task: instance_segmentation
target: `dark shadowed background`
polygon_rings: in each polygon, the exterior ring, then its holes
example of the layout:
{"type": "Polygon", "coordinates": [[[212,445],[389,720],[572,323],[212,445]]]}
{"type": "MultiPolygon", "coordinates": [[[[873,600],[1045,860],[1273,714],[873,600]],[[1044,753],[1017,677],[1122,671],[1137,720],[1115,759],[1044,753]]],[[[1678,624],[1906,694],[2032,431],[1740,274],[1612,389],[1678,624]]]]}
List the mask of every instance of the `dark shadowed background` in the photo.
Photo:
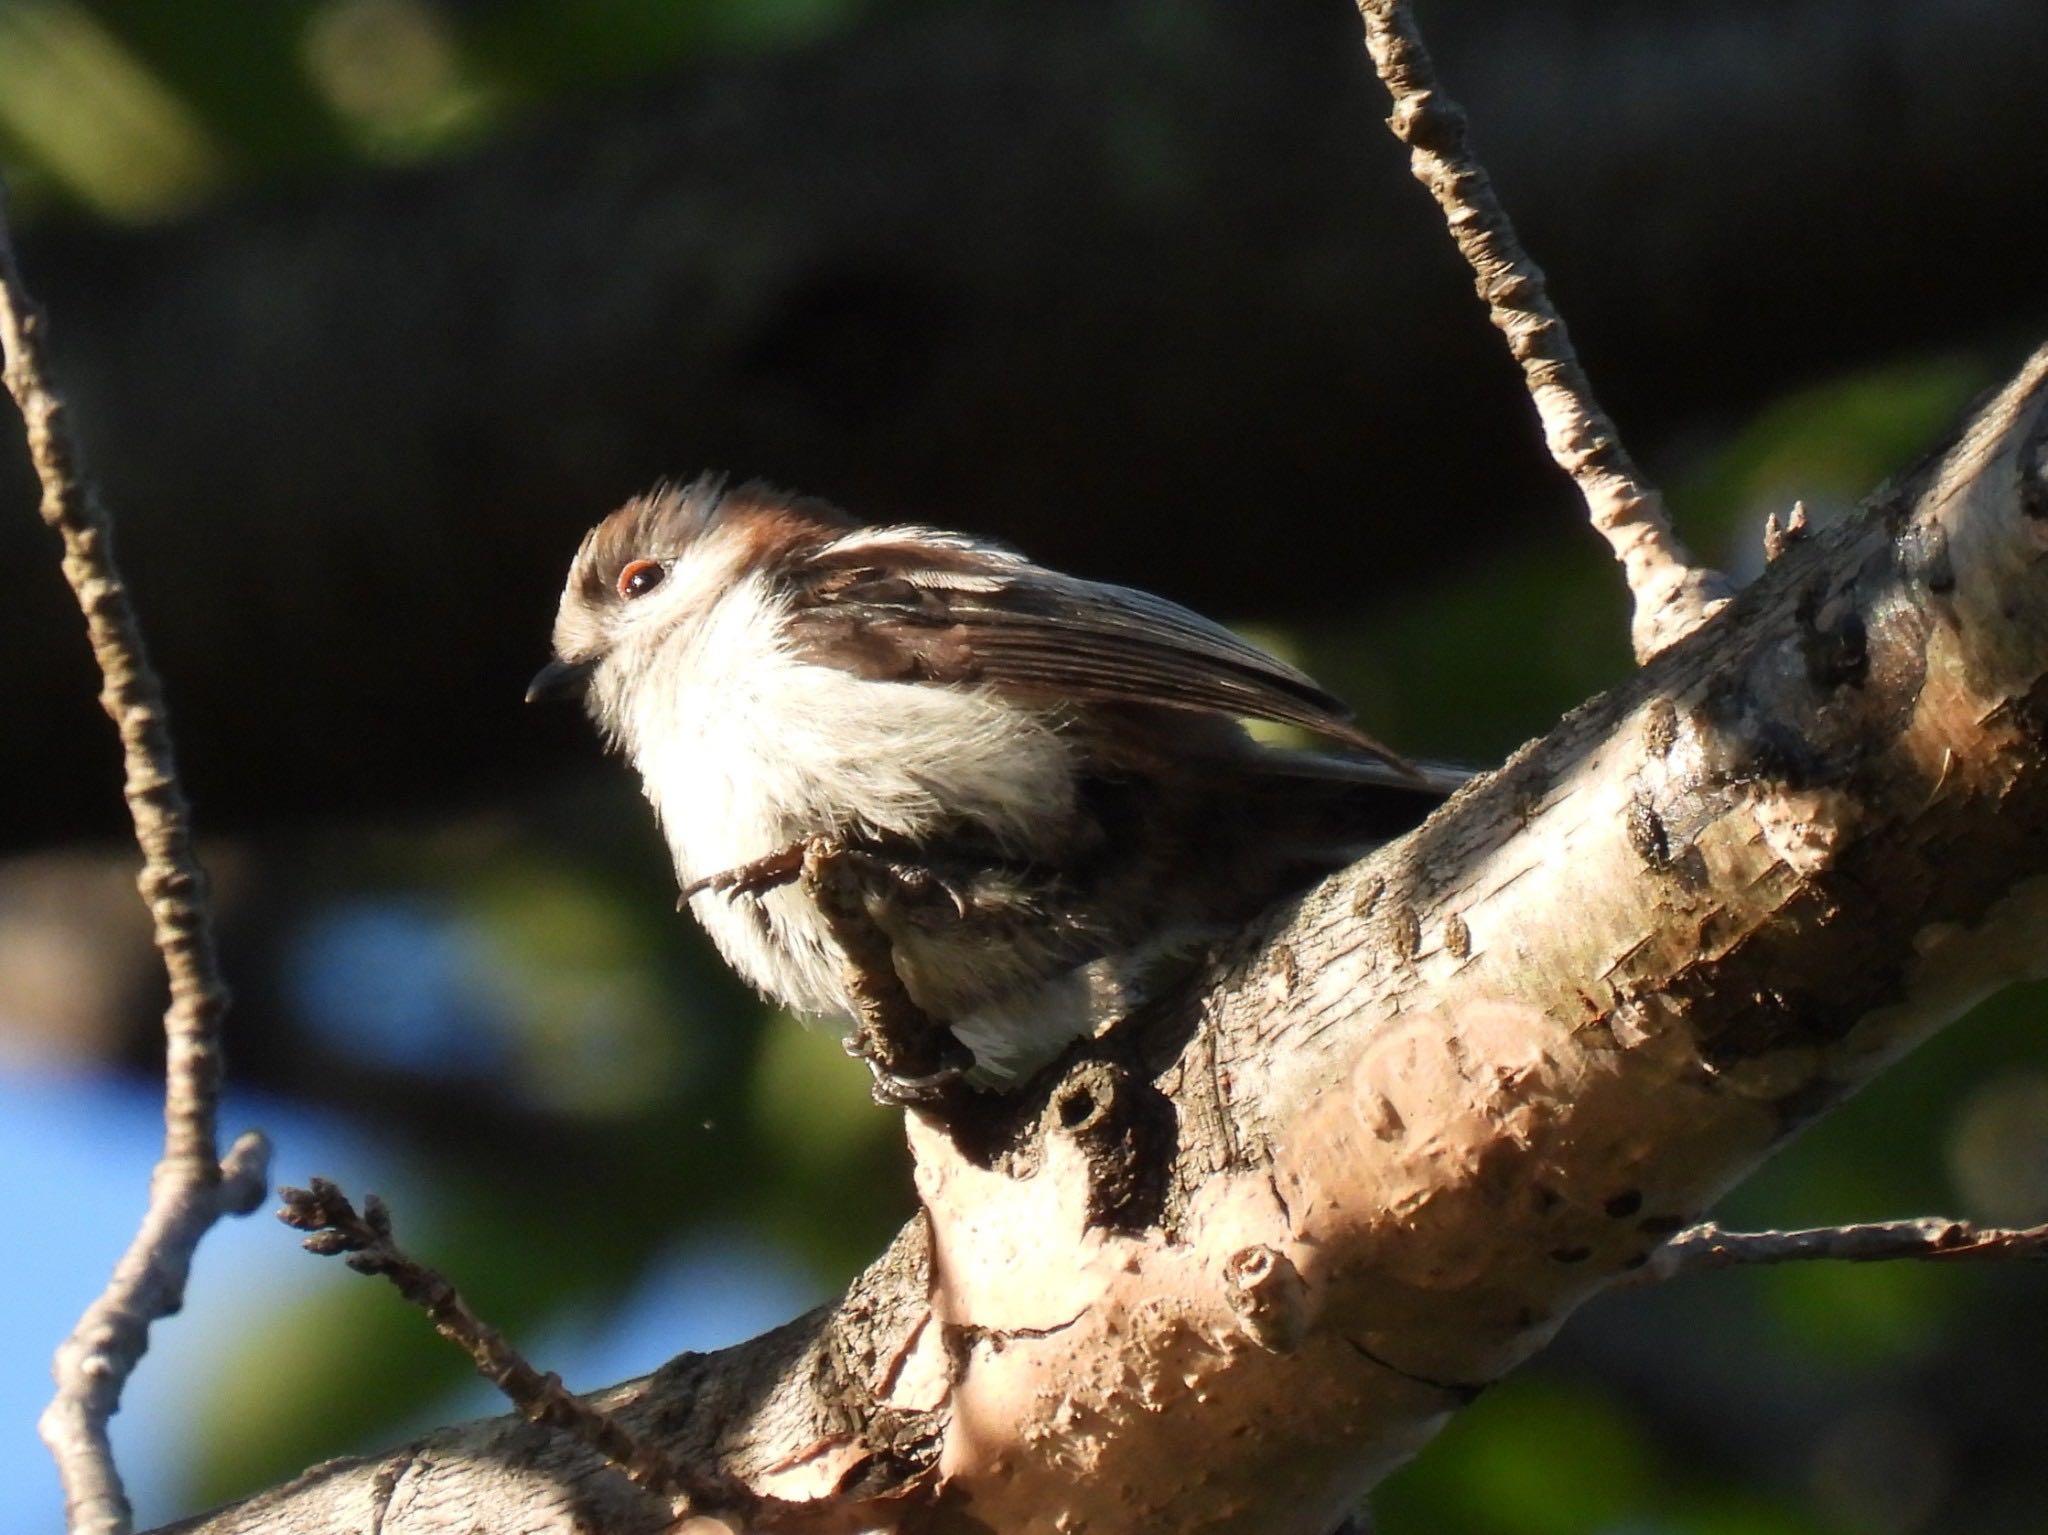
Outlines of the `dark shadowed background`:
{"type": "MultiPolygon", "coordinates": [[[[228,1125],[270,1129],[282,1181],[324,1174],[393,1198],[403,1235],[570,1385],[589,1388],[757,1331],[834,1291],[911,1208],[901,1131],[825,1033],[762,1014],[673,909],[673,882],[635,786],[574,715],[520,707],[581,529],[652,480],[714,467],[823,493],[874,519],[914,518],[999,534],[1079,572],[1151,586],[1242,626],[1328,679],[1377,734],[1415,752],[1489,763],[1626,668],[1624,602],[1429,206],[1384,130],[1355,15],[1341,0],[275,0],[8,0],[0,5],[0,147],[24,248],[169,689],[237,983],[228,1125]]],[[[1445,73],[1612,409],[1699,547],[1740,574],[1756,568],[1763,514],[1802,496],[1817,517],[1853,504],[2048,332],[2036,211],[2048,196],[2048,13],[2032,0],[1468,0],[1422,10],[1445,73]]],[[[2048,1306],[2032,1271],[1845,1266],[1704,1278],[1594,1306],[1541,1361],[1471,1409],[1377,1500],[1383,1535],[2009,1535],[2048,1528],[2048,1306]]],[[[0,1324],[0,1499],[23,1531],[57,1526],[56,1482],[31,1435],[48,1357],[133,1228],[157,1131],[157,974],[129,879],[114,747],[11,423],[0,454],[0,1222],[11,1236],[0,1324]]],[[[417,1316],[260,1218],[217,1232],[116,1425],[146,1523],[493,1404],[417,1316]]],[[[1730,1220],[1786,1225],[1939,1211],[2008,1222],[2048,1219],[2048,1053],[2037,990],[2004,997],[1823,1123],[1730,1202],[1730,1220]]]]}

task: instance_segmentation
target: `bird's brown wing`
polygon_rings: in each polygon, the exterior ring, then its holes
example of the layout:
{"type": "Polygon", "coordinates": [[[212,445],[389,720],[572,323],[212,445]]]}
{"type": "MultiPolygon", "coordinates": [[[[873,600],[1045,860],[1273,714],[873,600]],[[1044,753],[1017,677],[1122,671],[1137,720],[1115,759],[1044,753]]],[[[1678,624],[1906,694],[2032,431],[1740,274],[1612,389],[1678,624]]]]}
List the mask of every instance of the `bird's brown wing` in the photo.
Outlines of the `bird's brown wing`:
{"type": "Polygon", "coordinates": [[[1012,693],[1057,700],[1148,704],[1292,724],[1371,754],[1407,773],[1403,759],[1353,726],[1343,705],[1303,673],[1177,604],[1137,590],[1074,578],[1034,565],[1005,550],[920,530],[915,533],[859,533],[806,553],[787,570],[792,642],[805,659],[880,678],[961,685],[981,684],[1012,693]]]}

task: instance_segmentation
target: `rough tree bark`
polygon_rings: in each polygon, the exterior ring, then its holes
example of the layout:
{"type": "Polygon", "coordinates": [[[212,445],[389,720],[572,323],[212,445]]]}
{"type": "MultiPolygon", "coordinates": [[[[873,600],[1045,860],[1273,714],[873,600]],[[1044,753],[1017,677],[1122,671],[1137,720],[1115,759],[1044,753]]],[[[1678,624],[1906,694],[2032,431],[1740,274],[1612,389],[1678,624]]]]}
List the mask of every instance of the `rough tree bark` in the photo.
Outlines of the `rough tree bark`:
{"type": "MultiPolygon", "coordinates": [[[[770,1516],[697,1514],[683,1529],[1327,1532],[1452,1411],[1544,1344],[1571,1310],[1634,1269],[1787,1136],[1994,988],[2048,968],[2048,348],[1944,452],[1839,529],[1800,539],[1714,619],[1462,793],[1418,831],[1330,881],[1234,948],[1186,995],[1111,1035],[962,1142],[909,1118],[924,1213],[839,1302],[730,1351],[687,1357],[600,1396],[630,1427],[699,1467],[799,1505],[770,1516]]],[[[173,1527],[184,1534],[663,1529],[669,1515],[587,1451],[519,1423],[496,1420],[451,1428],[386,1455],[331,1463],[235,1507],[173,1527]]]]}

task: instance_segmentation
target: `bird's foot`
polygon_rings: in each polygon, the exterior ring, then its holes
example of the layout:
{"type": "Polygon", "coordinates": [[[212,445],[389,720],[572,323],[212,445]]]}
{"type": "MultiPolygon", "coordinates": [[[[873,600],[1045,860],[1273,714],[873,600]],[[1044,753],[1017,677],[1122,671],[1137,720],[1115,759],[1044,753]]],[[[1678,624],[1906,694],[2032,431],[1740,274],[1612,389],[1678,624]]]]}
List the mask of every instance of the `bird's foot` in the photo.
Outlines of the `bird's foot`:
{"type": "Polygon", "coordinates": [[[855,1015],[856,1029],[844,1042],[848,1053],[864,1061],[872,1071],[876,1101],[897,1106],[939,1107],[959,1102],[969,1092],[964,1079],[974,1059],[946,1025],[927,1013],[910,994],[896,968],[894,946],[867,903],[878,871],[886,882],[892,875],[870,852],[847,849],[827,839],[814,839],[803,848],[801,883],[822,914],[842,955],[846,990],[855,1015]]]}

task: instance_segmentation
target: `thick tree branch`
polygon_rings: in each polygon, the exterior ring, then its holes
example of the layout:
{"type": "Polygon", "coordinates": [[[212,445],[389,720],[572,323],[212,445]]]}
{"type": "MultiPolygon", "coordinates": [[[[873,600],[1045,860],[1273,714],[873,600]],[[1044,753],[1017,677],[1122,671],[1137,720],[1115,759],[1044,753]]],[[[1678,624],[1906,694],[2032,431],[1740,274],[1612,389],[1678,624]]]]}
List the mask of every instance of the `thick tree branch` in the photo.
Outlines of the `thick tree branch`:
{"type": "Polygon", "coordinates": [[[1438,202],[1454,240],[1474,273],[1479,294],[1520,367],[1553,458],[1578,486],[1593,524],[1621,562],[1634,603],[1632,637],[1638,660],[1646,660],[1697,627],[1731,595],[1725,578],[1696,562],[1672,529],[1661,496],[1643,477],[1593,392],[1540,268],[1524,250],[1486,172],[1467,146],[1465,113],[1442,91],[1407,0],[1358,0],[1369,52],[1394,104],[1389,126],[1411,153],[1412,172],[1438,202]]]}
{"type": "MultiPolygon", "coordinates": [[[[2048,354],[2044,350],[1939,459],[1849,523],[1796,542],[1715,619],[1459,795],[1420,830],[1332,880],[1234,949],[1190,995],[1124,1027],[963,1141],[909,1118],[924,1214],[839,1303],[721,1355],[684,1357],[597,1400],[671,1453],[811,1510],[815,1529],[1251,1531],[1324,1535],[1458,1406],[1540,1347],[1577,1305],[1644,1267],[1772,1147],[1990,991],[2048,965],[2048,354]]],[[[647,1512],[589,1452],[503,1419],[452,1428],[389,1455],[338,1464],[180,1529],[190,1532],[440,1531],[475,1526],[650,1531],[647,1512]]]]}
{"type": "Polygon", "coordinates": [[[223,1164],[218,1151],[216,1118],[221,1076],[219,1030],[228,995],[215,955],[204,874],[192,844],[189,810],[180,787],[161,686],[148,660],[137,617],[115,564],[110,521],[88,482],[45,361],[42,322],[17,269],[0,185],[0,344],[4,344],[6,386],[22,412],[32,459],[42,487],[41,515],[63,540],[63,572],[86,619],[90,647],[103,677],[102,705],[116,726],[123,749],[125,796],[144,861],[138,880],[167,973],[165,1141],[142,1224],[105,1289],[58,1351],[54,1365],[58,1389],[40,1427],[64,1480],[70,1531],[117,1534],[130,1527],[131,1513],[108,1445],[107,1426],[125,1383],[145,1351],[150,1323],[179,1309],[193,1251],[208,1229],[226,1213],[246,1213],[262,1198],[268,1153],[260,1135],[241,1136],[223,1164]]]}

